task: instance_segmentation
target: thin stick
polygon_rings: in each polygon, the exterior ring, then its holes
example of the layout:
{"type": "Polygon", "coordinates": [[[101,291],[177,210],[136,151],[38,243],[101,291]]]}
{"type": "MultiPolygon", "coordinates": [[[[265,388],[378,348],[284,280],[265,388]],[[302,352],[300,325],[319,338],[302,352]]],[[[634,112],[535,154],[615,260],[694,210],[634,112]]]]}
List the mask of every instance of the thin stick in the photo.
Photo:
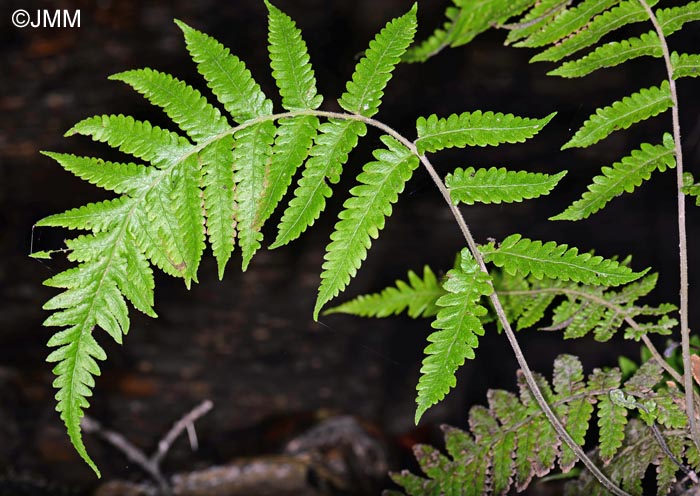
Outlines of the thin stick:
{"type": "Polygon", "coordinates": [[[686,410],[691,436],[697,449],[700,450],[700,431],[696,420],[695,411],[693,381],[691,372],[690,349],[690,335],[688,313],[688,271],[685,196],[683,189],[683,158],[681,140],[678,97],[668,45],[662,28],[652,10],[645,0],[639,0],[653,25],[659,38],[667,73],[672,103],[672,121],[676,160],[678,225],[679,241],[680,305],[679,313],[680,317],[682,354],[684,373],[684,383],[686,410]]]}
{"type": "Polygon", "coordinates": [[[144,452],[119,433],[105,428],[96,420],[86,415],[82,418],[81,427],[87,433],[92,433],[96,434],[120,451],[130,460],[151,476],[158,485],[161,493],[167,496],[172,494],[172,488],[160,468],[160,464],[170,449],[173,443],[184,430],[193,430],[193,423],[212,409],[213,403],[209,400],[205,400],[178,420],[159,442],[157,449],[149,459],[144,452]]]}

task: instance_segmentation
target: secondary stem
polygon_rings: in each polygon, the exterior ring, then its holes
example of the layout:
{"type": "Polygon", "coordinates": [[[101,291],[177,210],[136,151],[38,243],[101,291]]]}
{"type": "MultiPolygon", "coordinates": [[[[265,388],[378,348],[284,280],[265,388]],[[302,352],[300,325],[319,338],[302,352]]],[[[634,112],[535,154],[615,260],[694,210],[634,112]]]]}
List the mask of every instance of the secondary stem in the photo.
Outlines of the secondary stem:
{"type": "MultiPolygon", "coordinates": [[[[190,153],[195,153],[204,148],[210,143],[227,135],[231,135],[240,130],[260,122],[304,115],[312,115],[333,119],[356,120],[381,130],[394,138],[405,146],[420,160],[449,207],[463,235],[472,254],[483,272],[488,274],[488,270],[476,243],[459,209],[453,204],[447,188],[426,156],[419,152],[415,144],[384,123],[358,114],[350,113],[342,113],[309,109],[262,116],[245,122],[197,145],[190,153]]],[[[495,290],[490,297],[498,318],[503,328],[521,370],[536,401],[561,440],[569,447],[584,464],[599,482],[610,492],[618,496],[631,496],[626,492],[620,489],[598,468],[571,436],[548,404],[535,380],[534,375],[527,362],[508,320],[499,298],[495,290]]]]}
{"type": "Polygon", "coordinates": [[[700,451],[700,430],[696,421],[693,380],[691,372],[690,349],[690,334],[688,314],[688,266],[686,224],[685,197],[683,190],[683,160],[680,129],[679,109],[677,92],[668,45],[663,30],[651,8],[645,0],[639,0],[649,17],[658,35],[666,68],[672,102],[672,121],[676,160],[678,226],[679,242],[680,306],[679,313],[680,317],[682,357],[684,372],[684,384],[686,409],[691,436],[697,449],[700,451]]]}

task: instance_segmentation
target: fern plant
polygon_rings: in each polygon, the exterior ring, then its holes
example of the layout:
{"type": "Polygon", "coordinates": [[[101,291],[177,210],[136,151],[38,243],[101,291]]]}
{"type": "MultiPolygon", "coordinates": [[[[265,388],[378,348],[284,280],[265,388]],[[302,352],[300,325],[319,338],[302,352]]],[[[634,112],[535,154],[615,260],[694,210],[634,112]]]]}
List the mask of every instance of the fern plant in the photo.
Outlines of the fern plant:
{"type": "MultiPolygon", "coordinates": [[[[450,437],[452,462],[423,447],[428,485],[406,476],[396,478],[410,491],[461,493],[459,473],[479,483],[478,490],[508,491],[514,474],[518,489],[552,469],[556,458],[566,471],[579,459],[606,490],[622,495],[629,484],[624,478],[605,474],[582,448],[588,421],[596,401],[612,440],[599,448],[602,461],[610,460],[620,447],[624,408],[637,408],[643,421],[680,430],[675,458],[696,456],[697,444],[683,451],[686,423],[695,434],[690,373],[681,379],[653,347],[647,333],[669,334],[676,325],[674,305],[646,306],[636,301],[653,289],[657,277],[631,268],[629,260],[608,259],[552,241],[535,241],[515,233],[498,242],[477,245],[458,205],[518,202],[548,194],[564,176],[492,167],[457,168],[441,179],[426,154],[452,148],[495,146],[529,140],[556,116],[524,117],[478,109],[447,116],[418,117],[413,141],[376,119],[387,84],[400,60],[423,61],[447,46],[464,44],[494,25],[510,28],[508,42],[521,46],[558,46],[589,30],[586,40],[568,44],[577,50],[598,42],[607,28],[641,20],[639,10],[610,1],[586,0],[576,7],[553,0],[458,2],[448,10],[449,23],[426,42],[410,49],[417,27],[417,6],[390,22],[373,38],[337,102],[342,112],[323,111],[306,45],[294,21],[267,1],[270,66],[281,97],[281,110],[264,94],[245,64],[215,39],[177,20],[191,57],[217,102],[209,103],[198,90],[170,75],[148,68],[119,73],[111,78],[128,84],[167,114],[180,131],[166,130],[124,115],[93,116],[78,123],[67,134],[83,134],[134,157],[141,163],[119,163],[50,152],[45,153],[73,174],[117,195],[112,199],[86,205],[42,219],[37,225],[88,231],[65,243],[73,267],[45,281],[61,291],[43,306],[52,313],[44,324],[61,328],[49,341],[54,366],[57,407],[77,452],[99,474],[83,443],[79,425],[106,354],[93,333],[99,327],[120,344],[129,329],[128,304],[155,318],[153,266],[189,285],[198,280],[198,267],[208,243],[222,278],[237,243],[244,271],[263,244],[262,227],[290,192],[271,249],[298,239],[322,214],[358,142],[371,128],[379,131],[380,146],[358,174],[342,208],[324,256],[314,318],[351,283],[417,166],[424,167],[449,207],[466,241],[454,266],[441,281],[429,269],[375,295],[363,296],[328,311],[383,317],[400,312],[434,319],[417,388],[416,422],[456,385],[456,370],[476,353],[478,338],[494,320],[507,337],[521,369],[521,399],[502,393],[492,407],[496,422],[482,410],[473,410],[473,438],[462,434],[450,437]],[[585,383],[577,360],[563,356],[555,365],[554,389],[529,369],[510,323],[526,328],[538,323],[555,300],[552,329],[565,329],[565,337],[580,337],[591,331],[602,342],[626,325],[625,336],[646,343],[658,364],[686,389],[685,415],[670,399],[671,393],[656,387],[661,369],[654,371],[654,382],[635,386],[634,378],[622,385],[614,372],[596,372],[585,383]],[[590,27],[606,15],[610,21],[593,34],[590,27]],[[523,20],[513,25],[503,23],[524,12],[523,20]],[[450,466],[459,474],[441,482],[450,466]],[[524,461],[541,456],[533,471],[524,461]],[[487,436],[497,436],[495,452],[487,436]]],[[[683,176],[674,77],[697,74],[697,55],[668,53],[665,37],[700,15],[696,3],[655,13],[642,1],[642,12],[653,20],[655,31],[617,46],[597,49],[587,58],[554,71],[571,78],[642,55],[664,56],[670,79],[597,111],[563,148],[591,146],[613,132],[672,108],[674,115],[673,135],[665,135],[659,145],[646,144],[604,172],[583,199],[556,218],[572,220],[592,215],[621,191],[630,191],[656,169],[676,168],[684,191],[695,191],[692,178],[683,176]]],[[[685,363],[688,353],[687,290],[679,308],[685,363]]],[[[665,465],[665,485],[673,474],[665,465]]]]}

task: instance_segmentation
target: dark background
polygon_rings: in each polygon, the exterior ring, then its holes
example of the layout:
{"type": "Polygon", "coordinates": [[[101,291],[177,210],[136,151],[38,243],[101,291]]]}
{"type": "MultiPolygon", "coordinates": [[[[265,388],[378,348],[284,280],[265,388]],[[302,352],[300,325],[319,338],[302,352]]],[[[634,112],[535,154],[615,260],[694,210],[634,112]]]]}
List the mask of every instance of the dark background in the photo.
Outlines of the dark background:
{"type": "MultiPolygon", "coordinates": [[[[101,333],[98,338],[109,352],[88,413],[148,450],[180,415],[205,398],[215,401],[214,410],[197,424],[202,450],[193,455],[181,441],[165,464],[166,473],[225,461],[241,455],[260,455],[278,450],[285,436],[265,436],[267,426],[283,421],[302,429],[320,415],[348,413],[372,424],[384,435],[396,469],[408,463],[400,446],[407,439],[434,441],[430,428],[416,431],[412,423],[416,381],[430,322],[399,317],[376,322],[341,316],[324,317],[319,324],[311,319],[324,247],[353,177],[380,141],[372,130],[349,159],[343,183],[337,188],[324,216],[305,237],[282,249],[260,252],[243,275],[236,251],[223,282],[218,281],[212,259],[204,261],[198,285],[187,291],[181,282],[158,274],[156,298],[157,321],[136,314],[124,347],[118,347],[101,333]]],[[[42,328],[42,304],[54,293],[40,283],[66,266],[61,259],[39,261],[28,258],[33,224],[44,216],[106,197],[101,191],[71,176],[38,151],[47,150],[120,159],[113,151],[81,137],[65,139],[61,135],[78,120],[96,114],[125,113],[172,129],[163,115],[125,85],[105,79],[113,72],[146,66],[169,72],[204,90],[172,18],[177,18],[216,37],[246,62],[265,92],[279,103],[267,63],[265,7],[261,1],[187,1],[67,0],[57,7],[81,10],[81,28],[14,28],[9,19],[15,9],[57,8],[54,2],[0,1],[0,422],[0,475],[31,477],[71,488],[91,488],[96,480],[71,448],[54,407],[50,366],[44,362],[50,329],[42,328]]],[[[633,254],[636,270],[650,266],[663,274],[650,302],[676,301],[678,283],[674,172],[654,175],[653,183],[613,201],[605,211],[577,224],[546,221],[580,196],[593,175],[646,140],[655,143],[670,125],[670,112],[588,149],[557,152],[593,110],[664,78],[662,62],[646,58],[575,81],[546,77],[547,64],[527,65],[531,51],[503,47],[504,32],[490,32],[465,47],[447,50],[423,65],[400,65],[390,83],[378,118],[412,138],[416,116],[484,109],[535,117],[560,112],[547,128],[527,144],[443,152],[433,159],[442,175],[457,166],[500,166],[552,173],[568,168],[569,173],[549,199],[512,205],[476,206],[462,209],[479,243],[515,232],[537,239],[552,239],[606,256],[633,254]]],[[[439,272],[450,267],[464,240],[425,172],[418,170],[360,272],[340,301],[361,293],[377,291],[427,263],[439,272]]],[[[326,109],[333,109],[360,53],[383,24],[411,7],[408,0],[278,1],[276,5],[293,17],[304,32],[326,109]]],[[[459,370],[457,387],[443,404],[430,410],[421,423],[429,427],[444,422],[464,426],[469,405],[484,403],[487,388],[514,386],[515,361],[505,338],[489,328],[475,359],[459,370]]],[[[614,364],[621,353],[638,357],[638,345],[617,339],[600,346],[591,339],[563,342],[556,333],[529,331],[520,335],[531,366],[549,375],[553,358],[562,352],[581,354],[586,368],[614,364]]],[[[679,81],[687,169],[695,172],[700,154],[700,94],[691,81],[679,81]]],[[[143,476],[111,448],[86,436],[87,447],[107,478],[143,476]]],[[[445,2],[421,2],[418,40],[441,23],[445,2]]],[[[698,221],[694,208],[689,204],[691,288],[697,280],[698,221]]],[[[33,232],[34,250],[58,248],[66,232],[39,228],[33,232]]],[[[673,47],[700,47],[697,26],[672,38],[673,47]]],[[[265,229],[266,241],[274,239],[276,215],[265,229]]],[[[691,325],[700,315],[691,295],[691,325]]]]}

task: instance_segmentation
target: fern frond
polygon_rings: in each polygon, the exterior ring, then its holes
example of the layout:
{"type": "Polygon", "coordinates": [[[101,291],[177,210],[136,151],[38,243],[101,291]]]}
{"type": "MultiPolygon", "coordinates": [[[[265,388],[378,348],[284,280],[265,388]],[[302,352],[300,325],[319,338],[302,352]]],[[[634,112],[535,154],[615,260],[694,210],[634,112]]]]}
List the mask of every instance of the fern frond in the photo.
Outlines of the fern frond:
{"type": "Polygon", "coordinates": [[[187,48],[192,58],[197,64],[199,73],[205,78],[210,89],[237,123],[243,122],[264,115],[270,115],[273,109],[272,103],[264,94],[243,62],[215,39],[190,27],[181,21],[175,21],[184,33],[187,48]]]}
{"type": "MultiPolygon", "coordinates": [[[[513,489],[523,492],[535,476],[543,477],[559,466],[563,472],[569,471],[576,461],[568,447],[562,445],[531,395],[522,373],[518,372],[519,397],[507,391],[495,390],[487,392],[488,407],[474,406],[469,411],[469,432],[443,425],[447,456],[432,447],[422,445],[414,451],[425,478],[404,471],[390,474],[393,480],[411,495],[438,494],[506,494],[513,489]]],[[[675,474],[663,461],[666,457],[649,427],[636,419],[628,420],[627,408],[615,402],[614,395],[620,392],[621,376],[619,369],[604,370],[596,369],[585,379],[580,359],[569,355],[560,355],[554,362],[553,387],[540,375],[534,375],[548,401],[579,445],[583,446],[595,409],[598,420],[602,450],[596,452],[606,465],[605,470],[615,482],[635,494],[641,494],[641,481],[649,466],[659,466],[659,488],[666,487],[675,474]]],[[[682,459],[688,435],[680,408],[674,403],[675,392],[659,385],[664,375],[657,364],[645,364],[623,387],[627,393],[633,392],[635,400],[645,404],[655,411],[670,411],[653,418],[666,429],[664,435],[675,457],[682,459]],[[674,418],[674,422],[662,423],[661,418],[674,418]]],[[[594,478],[585,472],[575,484],[576,488],[571,494],[604,494],[603,486],[597,486],[594,478]]]]}
{"type": "MultiPolygon", "coordinates": [[[[259,201],[265,189],[266,170],[274,141],[275,125],[271,120],[254,124],[239,131],[234,136],[233,163],[233,180],[235,184],[234,198],[235,202],[234,213],[237,222],[239,241],[242,251],[242,269],[246,269],[253,255],[261,246],[262,236],[259,223],[259,201]]],[[[209,87],[230,114],[235,122],[241,123],[255,118],[272,114],[272,103],[262,91],[243,62],[215,39],[188,26],[181,22],[177,21],[185,36],[187,47],[200,72],[207,81],[209,87]]]]}
{"type": "Polygon", "coordinates": [[[404,62],[424,62],[444,49],[449,46],[456,47],[469,43],[478,35],[489,29],[492,25],[500,25],[512,17],[518,15],[535,3],[533,0],[521,0],[510,2],[502,0],[487,0],[476,3],[463,0],[453,0],[453,5],[448,6],[444,15],[448,19],[441,28],[436,29],[427,39],[408,50],[404,57],[404,62]]]}
{"type": "Polygon", "coordinates": [[[470,205],[478,202],[483,203],[519,202],[525,199],[531,199],[550,193],[567,171],[554,175],[521,171],[510,171],[504,168],[477,169],[470,167],[466,169],[457,168],[454,173],[446,175],[445,182],[454,204],[464,203],[470,205]]]}
{"type": "Polygon", "coordinates": [[[407,148],[390,136],[382,136],[381,140],[387,149],[375,150],[373,154],[376,160],[365,165],[357,178],[360,185],[353,187],[350,191],[351,196],[344,204],[344,209],[339,215],[339,220],[331,237],[331,243],[327,246],[317,301],[314,310],[314,318],[317,318],[322,307],[344,289],[360,267],[371,245],[372,239],[376,239],[384,226],[386,217],[390,216],[392,211],[391,205],[396,202],[406,183],[419,163],[418,158],[407,148]]]}
{"type": "Polygon", "coordinates": [[[91,157],[79,157],[74,155],[50,152],[40,152],[55,160],[66,170],[94,185],[119,194],[127,193],[133,195],[146,189],[153,180],[155,171],[143,165],[132,163],[117,163],[91,157]]]}
{"type": "MultiPolygon", "coordinates": [[[[595,17],[584,28],[543,51],[531,58],[530,62],[545,61],[556,62],[596,43],[606,35],[628,24],[648,21],[648,15],[638,0],[625,0],[613,8],[595,17]]],[[[648,6],[654,6],[659,0],[647,1],[648,6]]]]}
{"type": "Polygon", "coordinates": [[[569,280],[586,284],[614,286],[631,282],[642,276],[648,269],[640,273],[635,273],[629,268],[613,260],[607,259],[587,253],[579,254],[577,248],[570,248],[566,245],[558,245],[553,242],[544,243],[523,238],[518,234],[514,234],[503,240],[498,248],[493,242],[480,248],[485,260],[493,263],[510,274],[519,274],[526,276],[531,273],[537,278],[549,277],[565,281],[569,280]]]}
{"type": "Polygon", "coordinates": [[[325,208],[326,200],[332,193],[329,183],[336,184],[340,179],[343,164],[347,161],[349,154],[357,144],[359,137],[366,135],[366,124],[357,121],[332,119],[320,125],[319,132],[311,149],[299,182],[279,224],[277,238],[270,248],[276,248],[286,244],[295,239],[316,221],[325,208]]]}
{"type": "MultiPolygon", "coordinates": [[[[339,182],[343,166],[347,161],[349,154],[356,145],[359,137],[366,135],[366,125],[360,121],[330,119],[330,121],[321,125],[298,185],[279,225],[278,236],[270,248],[276,248],[292,241],[314,223],[326,206],[326,200],[332,193],[330,185],[339,182]]],[[[348,111],[369,117],[375,114],[378,110],[384,90],[394,68],[410,43],[415,32],[417,6],[415,5],[408,13],[388,23],[372,41],[364,56],[357,65],[345,92],[338,101],[341,107],[348,111]]]]}
{"type": "Polygon", "coordinates": [[[445,292],[432,270],[426,264],[424,268],[422,278],[413,271],[409,271],[407,275],[408,281],[397,280],[394,286],[387,287],[378,293],[362,295],[325,311],[324,315],[339,313],[368,317],[381,318],[399,314],[405,311],[409,317],[414,318],[436,316],[438,309],[436,302],[445,292]]]}
{"type": "Polygon", "coordinates": [[[200,93],[183,82],[169,75],[147,68],[139,70],[128,71],[111,76],[110,79],[121,81],[129,85],[142,94],[153,104],[162,107],[168,116],[197,143],[214,141],[200,152],[199,157],[203,174],[204,200],[207,205],[206,214],[207,229],[212,247],[219,269],[219,277],[223,277],[223,272],[233,250],[234,226],[233,218],[234,210],[233,174],[231,169],[233,141],[231,137],[215,140],[214,139],[231,130],[229,124],[216,108],[210,105],[200,93]]]}
{"type": "Polygon", "coordinates": [[[589,22],[592,17],[602,12],[616,4],[618,0],[586,0],[578,5],[561,13],[561,15],[557,16],[547,25],[524,40],[514,45],[521,47],[538,47],[553,43],[577,31],[589,22]]]}
{"type": "Polygon", "coordinates": [[[236,184],[235,198],[236,202],[236,218],[238,222],[239,240],[242,251],[242,269],[246,269],[254,253],[260,248],[263,237],[259,221],[260,209],[260,198],[265,194],[267,177],[269,173],[267,169],[272,152],[272,147],[275,137],[276,128],[272,120],[255,124],[236,132],[234,136],[235,142],[233,157],[234,180],[236,184]]]}
{"type": "Polygon", "coordinates": [[[414,4],[410,11],[402,16],[389,22],[371,42],[363,57],[357,65],[351,81],[347,83],[346,90],[338,101],[341,107],[347,111],[370,117],[377,113],[380,105],[384,89],[389,80],[396,65],[400,62],[401,58],[412,41],[417,27],[417,4],[414,4]]]}
{"type": "Polygon", "coordinates": [[[558,17],[564,14],[570,2],[566,0],[543,0],[534,3],[534,6],[520,19],[509,28],[510,30],[504,44],[509,45],[514,43],[544,28],[558,17]]]}
{"type": "Polygon", "coordinates": [[[416,141],[416,146],[421,153],[438,151],[446,148],[472,146],[493,146],[503,143],[514,143],[523,142],[537,134],[556,114],[555,112],[541,119],[534,119],[518,117],[511,114],[475,111],[451,115],[447,118],[439,118],[434,114],[427,118],[419,117],[416,124],[418,137],[416,141]]]}
{"type": "Polygon", "coordinates": [[[162,168],[167,167],[172,161],[172,157],[184,156],[194,153],[194,147],[184,138],[172,132],[164,130],[145,121],[139,121],[130,116],[118,115],[103,115],[84,119],[71,128],[65,135],[70,136],[77,134],[88,136],[99,142],[104,142],[125,153],[152,163],[155,167],[162,168]]]}
{"type": "Polygon", "coordinates": [[[550,218],[550,220],[578,220],[586,218],[602,209],[610,201],[625,192],[631,193],[645,181],[649,179],[655,170],[662,172],[669,168],[675,168],[675,151],[672,136],[665,134],[661,145],[642,144],[641,147],[611,166],[602,168],[602,174],[593,178],[593,183],[588,186],[588,191],[584,193],[581,199],[576,201],[561,213],[550,218]]]}
{"type": "Polygon", "coordinates": [[[567,62],[546,74],[567,78],[582,77],[602,68],[613,67],[638,57],[647,56],[658,58],[662,57],[661,43],[655,31],[651,31],[641,35],[618,42],[611,42],[600,46],[589,54],[577,60],[567,62]]]}
{"type": "Polygon", "coordinates": [[[492,291],[488,275],[482,272],[468,250],[464,249],[461,253],[460,267],[449,271],[443,287],[448,293],[438,299],[436,303],[440,309],[432,326],[436,331],[427,338],[430,343],[425,350],[426,355],[421,368],[421,376],[418,383],[417,409],[415,418],[416,424],[428,408],[442,400],[452,387],[456,385],[455,375],[457,368],[463,364],[465,359],[474,357],[474,350],[478,345],[478,336],[485,333],[479,318],[487,313],[486,309],[477,303],[482,296],[488,296],[492,291]]]}
{"type": "Polygon", "coordinates": [[[668,82],[664,81],[660,87],[654,87],[643,89],[614,103],[610,106],[598,109],[561,149],[576,147],[587,147],[607,137],[614,131],[627,128],[636,123],[657,115],[667,110],[672,106],[672,102],[668,82]]]}
{"type": "Polygon", "coordinates": [[[671,53],[671,60],[673,68],[673,78],[677,79],[681,77],[700,77],[700,54],[679,54],[676,52],[671,53]]]}

